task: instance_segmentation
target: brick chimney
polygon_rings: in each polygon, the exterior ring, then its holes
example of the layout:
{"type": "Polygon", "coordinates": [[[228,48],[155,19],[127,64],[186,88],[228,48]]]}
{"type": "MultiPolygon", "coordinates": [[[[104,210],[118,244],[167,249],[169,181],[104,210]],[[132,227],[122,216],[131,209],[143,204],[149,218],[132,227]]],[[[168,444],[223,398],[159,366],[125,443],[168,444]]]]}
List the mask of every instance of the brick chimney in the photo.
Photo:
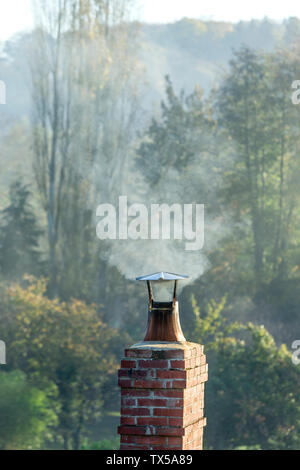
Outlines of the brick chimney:
{"type": "Polygon", "coordinates": [[[176,285],[178,280],[186,277],[165,273],[157,273],[137,280],[146,280],[148,285],[149,301],[148,326],[144,341],[136,344],[125,350],[125,356],[122,360],[119,372],[119,385],[121,389],[121,422],[118,430],[121,440],[120,450],[203,450],[203,431],[206,421],[204,414],[204,387],[208,377],[208,368],[202,345],[186,341],[181,330],[179,318],[178,303],[176,299],[176,285]],[[150,281],[163,281],[175,280],[173,302],[154,302],[150,281]]]}

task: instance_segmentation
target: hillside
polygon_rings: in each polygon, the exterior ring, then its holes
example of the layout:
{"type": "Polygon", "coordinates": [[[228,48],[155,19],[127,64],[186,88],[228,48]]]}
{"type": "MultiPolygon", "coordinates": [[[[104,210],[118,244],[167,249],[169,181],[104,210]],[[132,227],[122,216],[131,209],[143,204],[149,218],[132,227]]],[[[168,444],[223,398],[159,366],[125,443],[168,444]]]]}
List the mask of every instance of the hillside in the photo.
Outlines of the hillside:
{"type": "MultiPolygon", "coordinates": [[[[245,45],[256,49],[269,51],[278,46],[288,46],[300,29],[300,20],[296,18],[291,18],[279,24],[267,19],[261,21],[255,20],[235,24],[222,22],[206,21],[185,18],[178,22],[164,25],[140,24],[140,55],[146,69],[146,78],[148,86],[149,96],[153,102],[163,95],[165,75],[169,74],[177,91],[182,88],[188,91],[192,89],[196,83],[206,91],[217,82],[229,61],[233,50],[245,45]]],[[[0,78],[6,82],[7,88],[7,103],[5,110],[1,108],[2,114],[20,116],[29,113],[29,102],[28,81],[24,57],[29,36],[19,33],[9,40],[3,47],[4,53],[0,61],[0,78]]]]}
{"type": "Polygon", "coordinates": [[[197,82],[206,92],[219,80],[231,57],[232,51],[244,45],[260,50],[268,51],[280,46],[288,46],[297,34],[299,30],[300,21],[296,18],[292,18],[279,24],[267,19],[261,21],[255,20],[248,22],[240,22],[236,24],[222,22],[204,21],[185,18],[173,24],[161,25],[142,25],[141,31],[142,43],[142,58],[147,70],[148,83],[154,98],[162,97],[164,87],[164,75],[169,74],[177,91],[182,88],[189,92],[197,82]]]}
{"type": "MultiPolygon", "coordinates": [[[[145,85],[142,96],[142,106],[146,112],[145,119],[158,109],[160,101],[164,97],[165,76],[169,75],[177,92],[183,89],[189,93],[197,83],[207,93],[220,79],[225,72],[233,50],[245,45],[260,50],[268,51],[281,46],[289,46],[296,38],[300,29],[300,19],[292,18],[279,24],[267,19],[260,21],[240,22],[236,24],[222,22],[206,21],[185,18],[176,23],[155,25],[141,24],[139,30],[140,57],[145,71],[145,85]]],[[[5,80],[7,91],[7,104],[0,107],[0,139],[1,143],[0,156],[0,184],[2,188],[15,178],[19,168],[22,174],[32,172],[26,165],[23,154],[27,152],[26,143],[26,123],[30,118],[30,101],[28,65],[26,59],[26,49],[31,36],[20,32],[3,45],[3,52],[0,58],[0,80],[5,80]],[[19,149],[11,143],[21,139],[8,137],[5,142],[5,135],[15,121],[19,122],[12,131],[12,135],[23,135],[19,149]]]]}

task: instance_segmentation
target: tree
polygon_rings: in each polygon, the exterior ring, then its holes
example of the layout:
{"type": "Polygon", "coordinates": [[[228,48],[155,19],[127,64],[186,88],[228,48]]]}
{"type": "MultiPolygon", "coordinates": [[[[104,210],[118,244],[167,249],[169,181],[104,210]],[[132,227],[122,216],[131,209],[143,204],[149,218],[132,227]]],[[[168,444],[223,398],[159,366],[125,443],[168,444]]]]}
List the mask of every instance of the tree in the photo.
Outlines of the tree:
{"type": "Polygon", "coordinates": [[[203,165],[203,160],[207,163],[208,157],[213,155],[214,143],[212,138],[215,125],[208,102],[204,100],[202,92],[197,86],[192,94],[186,96],[183,91],[177,96],[174,90],[170,77],[166,76],[166,101],[161,102],[161,116],[152,120],[144,135],[137,152],[137,165],[147,182],[151,185],[156,185],[165,179],[169,171],[175,171],[182,172],[196,161],[198,165],[203,165]]]}
{"type": "Polygon", "coordinates": [[[206,447],[216,449],[232,449],[243,446],[250,447],[259,446],[263,449],[300,449],[299,433],[300,429],[300,407],[297,395],[299,388],[299,374],[296,366],[292,363],[291,354],[284,344],[278,347],[269,332],[262,326],[250,323],[246,325],[230,322],[224,312],[224,298],[220,304],[212,303],[201,316],[197,303],[193,301],[195,317],[194,340],[206,345],[210,370],[206,393],[206,410],[208,421],[206,436],[206,447]]]}
{"type": "Polygon", "coordinates": [[[110,375],[116,373],[117,362],[110,350],[111,344],[117,337],[117,333],[101,321],[94,306],[89,306],[77,300],[73,300],[68,303],[61,303],[57,300],[50,300],[45,296],[46,288],[46,280],[35,280],[30,278],[30,284],[26,289],[16,285],[10,287],[6,310],[10,312],[6,338],[11,367],[24,371],[33,382],[40,388],[54,384],[58,392],[57,399],[60,409],[58,414],[59,420],[57,435],[62,438],[65,449],[79,449],[83,435],[86,431],[86,425],[89,420],[100,415],[102,404],[102,388],[108,380],[110,375]]]}
{"type": "Polygon", "coordinates": [[[275,124],[272,129],[272,137],[278,148],[274,173],[278,174],[274,200],[274,230],[275,236],[273,250],[270,260],[272,268],[272,276],[278,281],[285,281],[289,276],[293,262],[290,256],[291,241],[299,226],[299,222],[296,217],[296,211],[300,204],[296,175],[299,171],[300,162],[298,157],[299,147],[299,130],[297,124],[299,120],[299,107],[292,105],[290,94],[286,84],[293,83],[294,78],[300,71],[300,64],[297,53],[279,49],[275,54],[271,54],[266,60],[270,78],[270,100],[272,104],[272,113],[275,124]]]}
{"type": "Polygon", "coordinates": [[[80,229],[84,223],[94,232],[92,226],[94,213],[91,208],[96,206],[100,198],[108,199],[113,192],[119,191],[122,184],[122,174],[129,152],[135,119],[137,95],[135,82],[136,54],[133,47],[135,31],[133,27],[129,27],[126,23],[132,1],[122,0],[56,0],[50,3],[40,0],[36,2],[37,25],[30,57],[32,83],[34,168],[43,207],[47,217],[47,224],[49,251],[49,294],[53,296],[70,297],[69,287],[72,283],[67,277],[75,273],[76,284],[72,292],[78,292],[84,279],[82,264],[90,256],[84,235],[80,229]],[[65,276],[59,276],[62,270],[65,276]]]}
{"type": "Polygon", "coordinates": [[[245,205],[250,217],[253,236],[254,254],[254,270],[257,283],[261,283],[265,249],[263,235],[266,229],[265,198],[265,173],[275,157],[270,138],[270,132],[265,132],[270,120],[270,106],[265,107],[266,100],[265,95],[268,89],[266,71],[262,58],[259,54],[247,48],[241,48],[230,62],[230,71],[219,92],[217,105],[219,110],[220,124],[225,127],[236,145],[238,158],[233,170],[229,186],[227,190],[228,198],[239,197],[238,211],[245,205]]]}
{"type": "Polygon", "coordinates": [[[42,268],[41,253],[39,249],[39,240],[42,232],[38,226],[36,216],[30,203],[31,194],[27,186],[22,184],[19,180],[10,186],[10,204],[0,214],[1,223],[0,230],[0,267],[2,275],[8,280],[16,280],[22,277],[25,273],[32,274],[39,274],[42,268]]]}
{"type": "Polygon", "coordinates": [[[19,371],[0,372],[0,449],[5,450],[28,449],[35,449],[39,448],[48,440],[53,439],[53,432],[54,428],[57,423],[57,417],[53,405],[53,398],[55,395],[55,388],[51,387],[45,390],[40,390],[31,384],[25,374],[19,371]]]}
{"type": "Polygon", "coordinates": [[[275,279],[287,279],[289,268],[288,254],[292,228],[295,231],[295,222],[293,218],[298,201],[294,178],[299,164],[297,131],[294,124],[298,119],[299,109],[291,104],[290,85],[298,67],[296,57],[286,51],[278,51],[273,54],[262,54],[244,47],[236,52],[230,64],[230,69],[219,90],[216,101],[219,123],[230,140],[235,157],[234,165],[226,171],[225,182],[222,192],[223,201],[230,205],[237,223],[235,242],[239,254],[242,250],[243,256],[238,256],[236,262],[242,261],[243,266],[236,266],[236,272],[240,274],[242,269],[248,269],[250,259],[252,266],[252,278],[248,277],[248,286],[252,284],[253,290],[258,292],[264,282],[269,282],[275,279]]]}

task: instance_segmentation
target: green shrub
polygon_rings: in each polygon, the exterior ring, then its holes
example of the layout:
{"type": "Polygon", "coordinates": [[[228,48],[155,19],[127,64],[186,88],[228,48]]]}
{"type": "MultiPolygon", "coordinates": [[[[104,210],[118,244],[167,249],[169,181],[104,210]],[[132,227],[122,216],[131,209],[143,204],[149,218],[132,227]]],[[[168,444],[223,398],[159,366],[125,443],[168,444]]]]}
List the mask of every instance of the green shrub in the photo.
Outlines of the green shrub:
{"type": "Polygon", "coordinates": [[[51,406],[50,396],[53,391],[42,391],[32,386],[28,381],[25,374],[19,371],[11,372],[0,372],[0,449],[36,449],[41,447],[45,440],[52,438],[52,427],[57,424],[57,417],[51,406]]]}
{"type": "Polygon", "coordinates": [[[86,441],[82,447],[81,450],[119,450],[120,446],[120,442],[119,437],[114,437],[116,438],[104,439],[100,441],[91,443],[87,441],[86,441]]]}

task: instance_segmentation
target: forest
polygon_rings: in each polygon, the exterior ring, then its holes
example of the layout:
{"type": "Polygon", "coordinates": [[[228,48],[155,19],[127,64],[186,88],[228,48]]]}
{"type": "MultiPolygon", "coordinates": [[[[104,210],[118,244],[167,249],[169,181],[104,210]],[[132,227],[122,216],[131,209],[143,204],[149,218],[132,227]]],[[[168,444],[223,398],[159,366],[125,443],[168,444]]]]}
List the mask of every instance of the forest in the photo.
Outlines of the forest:
{"type": "Polygon", "coordinates": [[[192,281],[181,290],[179,298],[181,320],[185,338],[204,345],[210,371],[205,393],[205,449],[300,449],[300,366],[293,360],[293,343],[300,339],[299,307],[300,301],[300,105],[294,104],[292,83],[300,79],[300,20],[293,17],[279,25],[266,20],[235,24],[184,19],[171,25],[146,25],[130,19],[135,7],[134,0],[37,0],[35,8],[36,28],[30,33],[19,34],[3,45],[0,61],[0,77],[7,85],[7,105],[0,105],[0,338],[6,345],[6,365],[0,365],[0,449],[118,449],[119,394],[117,372],[124,348],[142,339],[146,327],[147,289],[134,281],[136,276],[162,270],[190,275],[192,281]],[[151,244],[151,240],[112,242],[96,238],[97,206],[102,203],[116,204],[120,195],[127,195],[131,203],[205,203],[205,242],[203,250],[189,255],[175,242],[151,244]]]}

